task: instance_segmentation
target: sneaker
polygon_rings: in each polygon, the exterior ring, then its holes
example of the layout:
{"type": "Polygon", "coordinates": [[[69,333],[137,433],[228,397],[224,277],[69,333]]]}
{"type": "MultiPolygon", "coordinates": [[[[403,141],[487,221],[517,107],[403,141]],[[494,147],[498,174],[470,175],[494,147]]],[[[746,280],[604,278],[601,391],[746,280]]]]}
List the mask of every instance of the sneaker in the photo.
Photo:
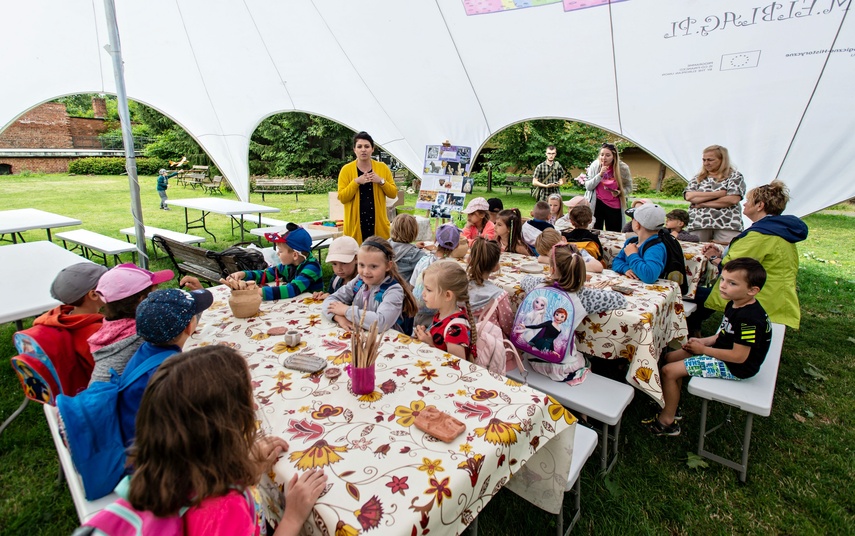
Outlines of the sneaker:
{"type": "MultiPolygon", "coordinates": [[[[658,421],[659,414],[657,412],[654,416],[642,419],[641,423],[645,425],[651,425],[654,421],[658,421]]],[[[679,422],[683,419],[683,415],[681,410],[682,409],[678,407],[677,411],[674,417],[675,422],[679,422]]]]}
{"type": "Polygon", "coordinates": [[[663,425],[658,419],[654,419],[652,423],[648,425],[648,428],[653,435],[660,436],[670,436],[675,437],[681,435],[681,429],[679,425],[676,421],[670,425],[663,425]]]}
{"type": "Polygon", "coordinates": [[[162,208],[164,209],[162,210],[167,210],[167,211],[171,209],[167,206],[166,206],[162,208]]]}

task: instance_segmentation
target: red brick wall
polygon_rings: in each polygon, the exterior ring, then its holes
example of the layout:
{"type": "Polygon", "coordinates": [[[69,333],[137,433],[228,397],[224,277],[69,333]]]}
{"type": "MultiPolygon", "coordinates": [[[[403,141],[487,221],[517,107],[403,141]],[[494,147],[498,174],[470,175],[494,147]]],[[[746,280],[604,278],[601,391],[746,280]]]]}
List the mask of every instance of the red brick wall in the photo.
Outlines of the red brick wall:
{"type": "Polygon", "coordinates": [[[107,112],[106,103],[104,98],[96,97],[92,97],[92,103],[93,107],[94,117],[100,119],[105,119],[107,116],[107,112]]]}
{"type": "Polygon", "coordinates": [[[75,148],[102,148],[96,136],[106,131],[106,122],[102,119],[85,118],[69,117],[69,131],[72,138],[72,143],[75,148]]]}
{"type": "Polygon", "coordinates": [[[14,158],[0,157],[0,164],[9,164],[12,168],[12,174],[19,174],[25,170],[44,173],[67,173],[69,162],[74,159],[68,157],[46,158],[14,158]]]}
{"type": "Polygon", "coordinates": [[[46,103],[35,108],[24,115],[0,134],[0,147],[9,148],[73,148],[69,126],[69,120],[64,103],[46,103]]]}

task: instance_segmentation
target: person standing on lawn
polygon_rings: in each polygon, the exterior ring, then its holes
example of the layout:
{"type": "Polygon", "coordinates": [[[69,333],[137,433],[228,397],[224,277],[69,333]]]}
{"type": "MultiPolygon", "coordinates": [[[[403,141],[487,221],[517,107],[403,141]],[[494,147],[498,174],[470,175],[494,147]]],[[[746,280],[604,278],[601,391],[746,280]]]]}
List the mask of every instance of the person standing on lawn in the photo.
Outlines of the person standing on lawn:
{"type": "Polygon", "coordinates": [[[168,174],[166,169],[160,169],[159,172],[156,189],[161,199],[160,205],[160,209],[166,210],[170,210],[166,203],[168,199],[166,192],[168,185],[168,179],[178,174],[175,172],[168,174]]]}
{"type": "Polygon", "coordinates": [[[546,160],[538,165],[534,171],[532,185],[535,187],[534,196],[537,201],[542,201],[546,202],[551,194],[556,193],[560,193],[560,188],[564,183],[565,170],[560,163],[555,160],[557,151],[554,145],[549,145],[546,150],[546,160]]]}

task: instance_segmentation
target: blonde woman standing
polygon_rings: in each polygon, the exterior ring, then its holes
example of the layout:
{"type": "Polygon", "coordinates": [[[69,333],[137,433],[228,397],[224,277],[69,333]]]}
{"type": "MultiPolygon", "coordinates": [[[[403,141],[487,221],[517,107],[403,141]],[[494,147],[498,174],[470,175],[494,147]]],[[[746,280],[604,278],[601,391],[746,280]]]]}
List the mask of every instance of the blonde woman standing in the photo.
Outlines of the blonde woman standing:
{"type": "Polygon", "coordinates": [[[701,242],[713,241],[722,244],[727,244],[743,230],[740,202],[745,195],[746,187],[742,174],[735,169],[730,162],[728,150],[724,147],[717,145],[712,145],[703,150],[702,169],[689,183],[684,192],[684,198],[690,203],[689,214],[690,219],[689,231],[698,236],[701,242]]]}
{"type": "Polygon", "coordinates": [[[624,213],[627,192],[632,192],[632,177],[629,167],[621,161],[615,145],[608,143],[602,143],[598,158],[588,168],[585,181],[585,197],[592,207],[595,223],[593,228],[602,230],[604,226],[607,231],[620,232],[624,222],[624,213]]]}

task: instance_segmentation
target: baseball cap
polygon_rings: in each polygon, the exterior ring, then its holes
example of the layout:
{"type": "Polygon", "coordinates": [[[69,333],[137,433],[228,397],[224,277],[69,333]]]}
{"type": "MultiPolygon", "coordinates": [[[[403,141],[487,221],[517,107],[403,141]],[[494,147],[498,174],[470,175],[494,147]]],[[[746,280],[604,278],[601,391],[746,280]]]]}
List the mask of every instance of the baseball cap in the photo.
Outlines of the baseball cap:
{"type": "Polygon", "coordinates": [[[498,198],[491,198],[487,200],[489,209],[489,212],[493,212],[497,213],[502,211],[504,209],[502,200],[498,198]]]}
{"type": "Polygon", "coordinates": [[[359,248],[358,244],[355,239],[349,236],[342,236],[333,240],[330,246],[326,258],[328,263],[334,261],[344,263],[348,263],[352,262],[358,252],[359,248]]]}
{"type": "Polygon", "coordinates": [[[471,200],[467,206],[462,212],[469,214],[479,210],[488,211],[490,210],[490,206],[486,199],[482,197],[476,197],[471,200]]]}
{"type": "Polygon", "coordinates": [[[308,252],[311,250],[312,240],[308,232],[301,227],[297,228],[280,235],[279,233],[265,233],[265,238],[269,241],[275,243],[286,243],[292,250],[303,252],[308,252]]]}
{"type": "Polygon", "coordinates": [[[584,196],[578,195],[562,203],[567,207],[570,208],[580,205],[591,206],[587,200],[584,196]]]}
{"type": "Polygon", "coordinates": [[[454,224],[446,223],[438,227],[436,231],[436,242],[438,246],[448,250],[453,250],[458,247],[460,238],[460,231],[454,224]]]}
{"type": "Polygon", "coordinates": [[[663,228],[665,224],[665,211],[658,204],[650,203],[646,203],[634,208],[627,209],[625,213],[637,221],[644,228],[653,231],[658,230],[663,228]]]}
{"type": "Polygon", "coordinates": [[[136,313],[136,326],[137,334],[144,340],[153,344],[163,344],[173,340],[187,327],[194,316],[201,313],[211,306],[213,302],[213,296],[207,289],[195,290],[191,292],[178,289],[161,289],[153,292],[138,305],[136,313]]]}
{"type": "Polygon", "coordinates": [[[90,291],[96,288],[102,275],[108,271],[106,267],[90,262],[83,262],[66,267],[59,272],[52,283],[50,289],[50,293],[53,298],[65,304],[74,304],[90,291]]]}
{"type": "Polygon", "coordinates": [[[114,302],[131,296],[147,288],[171,280],[175,274],[169,269],[156,272],[151,272],[130,263],[124,263],[116,266],[103,274],[98,283],[96,290],[106,303],[114,302]]]}

